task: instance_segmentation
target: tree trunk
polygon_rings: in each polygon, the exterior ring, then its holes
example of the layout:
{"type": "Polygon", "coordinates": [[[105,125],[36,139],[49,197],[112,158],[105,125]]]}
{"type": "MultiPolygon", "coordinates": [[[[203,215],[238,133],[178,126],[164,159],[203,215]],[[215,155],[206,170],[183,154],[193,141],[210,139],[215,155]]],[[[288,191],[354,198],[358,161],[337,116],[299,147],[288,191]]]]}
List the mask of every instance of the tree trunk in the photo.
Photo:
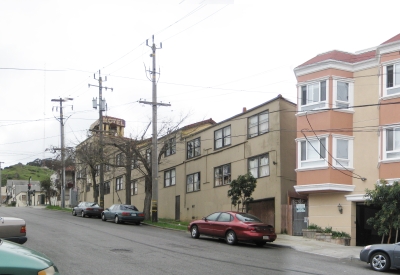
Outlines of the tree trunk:
{"type": "Polygon", "coordinates": [[[145,220],[151,220],[151,208],[152,190],[152,184],[151,180],[148,179],[148,177],[145,177],[145,194],[144,207],[143,211],[145,215],[145,220]]]}
{"type": "MultiPolygon", "coordinates": [[[[126,173],[126,178],[125,176],[126,185],[125,202],[127,205],[131,205],[131,170],[132,172],[130,164],[125,167],[126,173]]],[[[129,163],[131,163],[130,161],[129,163]]]]}
{"type": "Polygon", "coordinates": [[[390,227],[388,237],[387,244],[390,244],[391,237],[392,231],[392,227],[390,227]]]}
{"type": "Polygon", "coordinates": [[[397,241],[398,237],[398,228],[396,228],[396,232],[395,243],[399,242],[397,241]]]}
{"type": "Polygon", "coordinates": [[[385,235],[383,233],[382,237],[381,244],[383,244],[385,235]]]}

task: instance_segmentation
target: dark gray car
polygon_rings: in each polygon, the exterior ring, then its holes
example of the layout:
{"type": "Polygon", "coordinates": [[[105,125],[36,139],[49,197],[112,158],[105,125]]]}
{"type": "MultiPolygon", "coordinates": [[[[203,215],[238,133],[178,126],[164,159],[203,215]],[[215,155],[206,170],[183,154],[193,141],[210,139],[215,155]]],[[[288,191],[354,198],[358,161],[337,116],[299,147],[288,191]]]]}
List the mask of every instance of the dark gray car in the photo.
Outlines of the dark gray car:
{"type": "Polygon", "coordinates": [[[121,223],[125,222],[134,223],[138,225],[144,220],[144,213],[138,210],[135,206],[131,205],[117,204],[115,204],[110,207],[105,209],[102,214],[101,217],[103,221],[110,220],[114,220],[115,223],[121,223]]]}
{"type": "Polygon", "coordinates": [[[73,216],[77,216],[78,215],[82,217],[86,217],[84,216],[90,217],[94,216],[100,218],[103,210],[97,203],[89,202],[80,202],[77,206],[73,208],[72,213],[73,216]]]}
{"type": "Polygon", "coordinates": [[[376,271],[381,271],[381,272],[389,270],[391,268],[395,268],[400,269],[400,242],[393,244],[377,244],[365,246],[360,253],[360,260],[370,264],[372,269],[376,271]]]}

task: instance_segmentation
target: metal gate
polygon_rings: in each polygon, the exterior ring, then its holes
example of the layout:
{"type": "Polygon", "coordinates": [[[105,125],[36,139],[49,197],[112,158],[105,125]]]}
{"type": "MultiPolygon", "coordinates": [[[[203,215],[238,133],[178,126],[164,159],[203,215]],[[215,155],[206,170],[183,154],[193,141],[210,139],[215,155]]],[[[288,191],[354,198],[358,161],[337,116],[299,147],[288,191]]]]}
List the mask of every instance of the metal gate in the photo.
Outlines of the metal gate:
{"type": "Polygon", "coordinates": [[[293,226],[292,231],[294,236],[302,236],[303,234],[302,229],[306,229],[308,225],[308,209],[307,200],[303,199],[293,199],[292,202],[292,208],[293,226]]]}

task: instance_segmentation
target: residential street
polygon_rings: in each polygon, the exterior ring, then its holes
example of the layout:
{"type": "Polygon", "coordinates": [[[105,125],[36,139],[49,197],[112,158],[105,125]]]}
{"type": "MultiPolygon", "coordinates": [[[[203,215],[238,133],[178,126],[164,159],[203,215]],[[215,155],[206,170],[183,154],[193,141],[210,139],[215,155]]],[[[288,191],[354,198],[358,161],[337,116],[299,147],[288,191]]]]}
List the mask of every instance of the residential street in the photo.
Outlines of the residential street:
{"type": "MultiPolygon", "coordinates": [[[[375,274],[368,265],[357,260],[342,260],[300,252],[273,244],[260,248],[253,245],[241,244],[234,246],[230,246],[221,241],[207,238],[192,239],[187,232],[183,232],[161,229],[144,225],[115,224],[111,222],[103,222],[99,219],[75,217],[66,212],[27,207],[23,208],[0,207],[0,215],[20,217],[26,220],[28,241],[24,246],[43,252],[53,260],[58,267],[61,274],[97,274],[219,274],[364,274],[375,274]]],[[[399,274],[397,271],[388,274],[399,274]]]]}

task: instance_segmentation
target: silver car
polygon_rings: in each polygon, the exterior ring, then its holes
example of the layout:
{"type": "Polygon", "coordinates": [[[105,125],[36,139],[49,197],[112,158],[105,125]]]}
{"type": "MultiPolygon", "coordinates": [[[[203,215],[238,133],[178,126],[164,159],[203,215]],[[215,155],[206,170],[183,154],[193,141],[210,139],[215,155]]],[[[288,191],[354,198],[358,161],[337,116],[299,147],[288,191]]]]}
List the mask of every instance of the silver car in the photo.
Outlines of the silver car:
{"type": "Polygon", "coordinates": [[[360,253],[360,260],[370,264],[371,268],[376,271],[381,271],[381,272],[389,270],[390,268],[394,268],[399,269],[400,267],[400,242],[393,244],[377,244],[365,246],[360,253]]]}
{"type": "Polygon", "coordinates": [[[14,217],[0,217],[0,238],[3,239],[11,241],[16,243],[21,244],[25,243],[27,241],[26,232],[26,222],[22,219],[14,217]]]}

